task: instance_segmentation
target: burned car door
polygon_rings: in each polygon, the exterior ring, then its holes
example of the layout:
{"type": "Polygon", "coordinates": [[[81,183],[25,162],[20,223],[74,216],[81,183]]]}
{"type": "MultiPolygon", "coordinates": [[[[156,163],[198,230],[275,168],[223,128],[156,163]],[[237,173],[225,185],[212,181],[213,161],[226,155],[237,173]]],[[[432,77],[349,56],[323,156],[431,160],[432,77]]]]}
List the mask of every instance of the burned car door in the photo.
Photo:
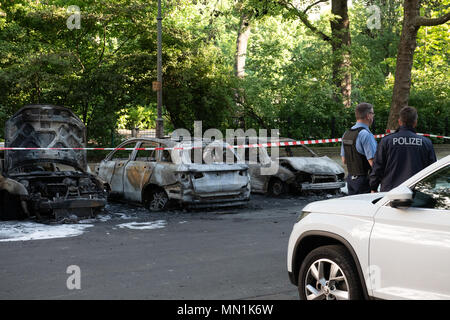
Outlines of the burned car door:
{"type": "MultiPolygon", "coordinates": [[[[125,199],[135,202],[142,202],[142,191],[145,185],[149,180],[157,161],[157,150],[138,150],[132,155],[132,159],[125,165],[123,182],[124,190],[123,190],[125,199]]],[[[152,148],[156,148],[159,146],[157,142],[149,142],[139,142],[136,146],[137,149],[152,148]]]]}
{"type": "MultiPolygon", "coordinates": [[[[172,155],[170,150],[157,150],[156,155],[157,161],[154,168],[152,177],[150,178],[149,182],[162,187],[166,189],[166,192],[170,192],[168,186],[173,186],[178,183],[177,172],[178,165],[174,163],[172,159],[172,155]]],[[[161,148],[167,148],[168,146],[163,144],[159,144],[161,148]]]]}
{"type": "Polygon", "coordinates": [[[249,174],[251,177],[251,191],[254,192],[261,192],[259,193],[265,192],[265,188],[266,182],[269,178],[266,176],[261,174],[261,168],[264,166],[268,166],[270,159],[266,159],[266,161],[261,162],[263,156],[264,157],[268,158],[267,153],[264,153],[265,149],[259,148],[245,148],[245,162],[248,166],[249,174]]]}
{"type": "MultiPolygon", "coordinates": [[[[99,177],[100,177],[107,182],[110,188],[110,198],[123,198],[124,186],[124,177],[125,167],[130,160],[133,150],[116,150],[105,158],[100,165],[99,172],[99,177]]],[[[134,148],[136,144],[135,140],[134,142],[123,144],[118,146],[119,149],[126,148],[134,148]]]]}

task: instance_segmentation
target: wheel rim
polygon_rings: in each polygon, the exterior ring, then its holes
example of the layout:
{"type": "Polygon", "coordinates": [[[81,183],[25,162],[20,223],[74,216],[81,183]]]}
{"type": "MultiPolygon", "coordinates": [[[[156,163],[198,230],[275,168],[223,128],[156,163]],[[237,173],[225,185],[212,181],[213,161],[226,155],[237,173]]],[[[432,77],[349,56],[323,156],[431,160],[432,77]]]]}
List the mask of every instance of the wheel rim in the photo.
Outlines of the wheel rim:
{"type": "Polygon", "coordinates": [[[308,270],[305,280],[305,293],[308,300],[349,300],[349,289],[347,278],[339,266],[333,261],[326,259],[320,259],[313,263],[308,270]]]}
{"type": "Polygon", "coordinates": [[[272,187],[272,191],[273,195],[278,196],[282,194],[283,188],[282,182],[278,181],[277,181],[273,183],[272,187]]]}
{"type": "Polygon", "coordinates": [[[160,210],[164,209],[167,203],[168,199],[166,193],[163,191],[159,191],[161,192],[157,192],[153,193],[153,195],[149,208],[153,211],[160,210]]]}

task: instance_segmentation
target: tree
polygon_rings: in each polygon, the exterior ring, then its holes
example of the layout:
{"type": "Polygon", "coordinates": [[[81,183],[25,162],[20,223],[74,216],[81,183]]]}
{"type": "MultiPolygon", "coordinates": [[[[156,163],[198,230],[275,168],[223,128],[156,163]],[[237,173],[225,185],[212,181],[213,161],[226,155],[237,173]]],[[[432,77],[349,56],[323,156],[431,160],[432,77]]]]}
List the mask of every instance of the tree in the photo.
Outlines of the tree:
{"type": "MultiPolygon", "coordinates": [[[[248,42],[251,32],[250,21],[253,15],[251,12],[247,12],[244,7],[243,9],[238,2],[239,9],[237,8],[240,13],[240,18],[239,27],[237,35],[236,45],[235,62],[234,68],[235,76],[239,79],[243,79],[245,75],[245,65],[247,53],[247,48],[248,42]]],[[[236,102],[238,109],[239,127],[244,128],[246,127],[245,122],[245,110],[242,110],[245,103],[243,89],[238,87],[235,94],[236,102]]]]}
{"type": "Polygon", "coordinates": [[[239,27],[236,44],[235,67],[235,76],[239,78],[243,78],[245,74],[245,64],[247,52],[247,46],[251,31],[250,23],[251,15],[250,13],[245,12],[241,14],[240,20],[239,27]]]}
{"type": "MultiPolygon", "coordinates": [[[[422,0],[404,0],[403,6],[404,14],[401,37],[399,42],[396,67],[394,87],[390,112],[387,127],[391,130],[398,128],[398,119],[400,110],[404,107],[408,105],[411,85],[411,74],[414,58],[414,54],[417,44],[417,35],[420,28],[424,26],[436,26],[450,21],[450,11],[436,18],[430,18],[421,15],[421,9],[426,2],[422,0]]],[[[448,8],[448,3],[446,7],[448,8]]]]}
{"type": "Polygon", "coordinates": [[[73,109],[87,126],[88,139],[95,139],[98,144],[108,142],[114,129],[118,111],[131,102],[144,105],[149,103],[145,100],[151,90],[145,88],[142,78],[148,78],[149,68],[155,65],[151,54],[154,50],[142,50],[140,45],[149,34],[147,22],[155,13],[154,7],[141,0],[87,1],[72,1],[81,9],[81,29],[68,29],[66,22],[71,13],[67,11],[67,1],[54,1],[50,4],[32,0],[21,0],[1,4],[6,16],[0,24],[0,99],[0,106],[4,111],[0,115],[6,119],[25,104],[41,103],[62,105],[73,109]]]}
{"type": "Polygon", "coordinates": [[[345,107],[351,107],[351,92],[352,88],[351,79],[351,65],[350,48],[351,42],[348,12],[347,0],[332,0],[332,12],[337,18],[330,20],[332,32],[331,44],[334,56],[333,63],[333,78],[335,86],[340,89],[340,92],[342,96],[342,100],[345,107]]]}
{"type": "Polygon", "coordinates": [[[277,3],[294,13],[304,24],[304,25],[320,38],[331,45],[333,54],[333,82],[340,94],[335,94],[335,99],[342,102],[345,107],[351,107],[351,66],[350,47],[351,43],[350,28],[350,23],[348,15],[348,11],[347,0],[331,0],[331,11],[334,17],[330,20],[331,30],[331,36],[320,30],[309,20],[308,12],[316,6],[322,3],[327,3],[329,0],[305,1],[295,1],[277,0],[277,3]],[[310,3],[306,7],[301,9],[297,2],[304,3],[310,3]]]}

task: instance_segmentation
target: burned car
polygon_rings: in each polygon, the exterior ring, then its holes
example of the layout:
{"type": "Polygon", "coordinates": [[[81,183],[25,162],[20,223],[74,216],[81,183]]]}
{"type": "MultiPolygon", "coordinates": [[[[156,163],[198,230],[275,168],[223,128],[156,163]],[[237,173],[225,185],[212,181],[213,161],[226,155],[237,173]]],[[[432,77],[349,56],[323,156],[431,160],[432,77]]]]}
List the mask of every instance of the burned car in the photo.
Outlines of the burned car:
{"type": "Polygon", "coordinates": [[[106,195],[103,181],[88,172],[86,149],[86,128],[79,118],[69,109],[62,107],[50,105],[28,105],[19,110],[6,122],[5,131],[5,144],[4,158],[1,165],[0,186],[0,218],[4,220],[35,217],[41,220],[55,220],[72,219],[92,216],[106,205],[106,195]]]}
{"type": "Polygon", "coordinates": [[[237,154],[223,142],[216,142],[214,147],[210,148],[208,143],[204,141],[198,142],[199,146],[200,157],[195,157],[194,141],[177,142],[170,139],[144,138],[128,140],[121,144],[100,163],[98,170],[98,176],[108,183],[110,190],[110,198],[129,202],[142,204],[151,211],[160,211],[168,208],[169,204],[178,204],[193,208],[210,207],[239,206],[247,203],[250,195],[250,181],[247,164],[238,163],[237,154]],[[227,158],[232,158],[231,164],[219,155],[218,147],[227,158]]]}
{"type": "MultiPolygon", "coordinates": [[[[331,159],[325,156],[320,157],[313,151],[305,145],[296,145],[295,147],[287,146],[282,146],[278,147],[279,153],[275,155],[270,149],[260,148],[251,148],[245,149],[245,162],[248,164],[251,177],[251,191],[257,193],[267,193],[274,196],[278,196],[291,190],[301,192],[301,191],[318,190],[329,192],[336,192],[345,186],[344,176],[345,172],[341,166],[331,159]],[[261,169],[274,167],[274,161],[278,161],[278,169],[270,174],[266,174],[261,169]]],[[[293,142],[294,140],[286,138],[280,138],[277,142],[293,142]]]]}

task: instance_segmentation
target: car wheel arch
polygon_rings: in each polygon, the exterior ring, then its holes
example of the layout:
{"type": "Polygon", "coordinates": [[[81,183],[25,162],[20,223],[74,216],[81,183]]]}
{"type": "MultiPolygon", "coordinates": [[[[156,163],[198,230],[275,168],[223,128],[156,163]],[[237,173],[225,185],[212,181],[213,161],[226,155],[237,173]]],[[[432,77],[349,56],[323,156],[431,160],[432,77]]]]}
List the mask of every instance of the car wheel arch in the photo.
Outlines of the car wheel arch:
{"type": "Polygon", "coordinates": [[[323,231],[307,231],[296,242],[293,254],[292,265],[292,276],[296,286],[298,283],[298,274],[302,263],[305,257],[313,250],[319,247],[330,245],[341,245],[345,247],[353,259],[359,278],[362,291],[365,299],[369,299],[369,296],[363,271],[362,270],[361,265],[355,251],[350,243],[342,237],[334,233],[323,231]]]}
{"type": "Polygon", "coordinates": [[[287,180],[283,179],[283,177],[278,175],[270,177],[271,178],[267,180],[266,192],[270,194],[272,194],[272,185],[277,182],[280,182],[282,185],[282,194],[287,192],[288,190],[288,184],[287,180]]]}
{"type": "Polygon", "coordinates": [[[157,184],[149,182],[150,183],[145,184],[142,189],[141,196],[142,202],[144,201],[145,197],[154,191],[159,190],[165,190],[164,188],[157,184]]]}

